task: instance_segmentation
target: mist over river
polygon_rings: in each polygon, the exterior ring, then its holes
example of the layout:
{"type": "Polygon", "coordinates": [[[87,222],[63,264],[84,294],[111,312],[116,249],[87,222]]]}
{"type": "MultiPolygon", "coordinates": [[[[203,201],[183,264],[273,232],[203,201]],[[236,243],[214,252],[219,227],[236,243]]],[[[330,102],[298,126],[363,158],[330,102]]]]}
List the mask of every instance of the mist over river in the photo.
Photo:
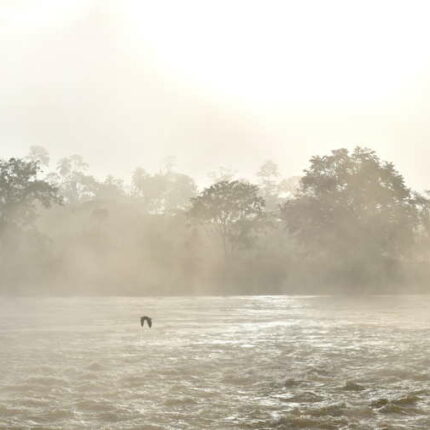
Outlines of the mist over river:
{"type": "Polygon", "coordinates": [[[248,296],[244,297],[201,297],[19,298],[0,298],[0,429],[134,429],[139,430],[190,429],[430,429],[430,296],[380,296],[364,298],[328,297],[248,296]],[[153,317],[153,327],[141,329],[139,319],[142,314],[153,317]]]}

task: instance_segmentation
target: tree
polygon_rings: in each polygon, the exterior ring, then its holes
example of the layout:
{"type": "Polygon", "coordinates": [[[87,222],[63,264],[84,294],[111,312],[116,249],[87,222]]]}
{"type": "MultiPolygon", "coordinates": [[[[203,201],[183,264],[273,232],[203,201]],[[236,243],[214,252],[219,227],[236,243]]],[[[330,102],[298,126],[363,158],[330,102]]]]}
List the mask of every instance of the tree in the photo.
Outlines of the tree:
{"type": "Polygon", "coordinates": [[[166,175],[167,184],[164,200],[164,210],[171,213],[180,210],[188,209],[190,200],[196,195],[197,188],[193,179],[186,174],[172,172],[166,175]]]}
{"type": "Polygon", "coordinates": [[[266,160],[268,161],[264,162],[257,173],[260,180],[260,184],[261,193],[265,201],[267,208],[271,210],[275,210],[279,204],[280,200],[279,201],[280,187],[279,178],[280,176],[277,164],[270,160],[266,160]]]}
{"type": "Polygon", "coordinates": [[[46,167],[49,166],[50,158],[48,151],[42,146],[34,145],[32,147],[31,145],[27,158],[32,161],[38,161],[41,165],[46,167]]]}
{"type": "Polygon", "coordinates": [[[132,178],[135,193],[142,198],[148,212],[153,214],[170,213],[180,210],[186,209],[189,204],[190,199],[196,194],[196,186],[193,179],[187,175],[175,172],[170,170],[152,175],[148,174],[143,168],[137,168],[134,173],[132,178]]]}
{"type": "Polygon", "coordinates": [[[294,196],[300,188],[301,182],[301,177],[297,176],[294,176],[283,179],[279,184],[279,194],[281,198],[290,198],[294,196]]]}
{"type": "Polygon", "coordinates": [[[312,157],[309,168],[302,179],[300,188],[296,198],[288,201],[282,207],[282,216],[289,230],[295,234],[311,259],[323,261],[328,266],[335,264],[352,281],[361,282],[368,281],[370,276],[374,276],[375,272],[406,255],[414,244],[415,231],[419,227],[421,214],[428,201],[407,188],[402,177],[394,167],[392,163],[381,161],[373,150],[358,147],[351,153],[346,149],[334,150],[330,155],[312,157]]]}
{"type": "Polygon", "coordinates": [[[104,181],[96,181],[94,184],[94,198],[104,200],[117,200],[126,197],[126,192],[124,188],[124,184],[122,179],[118,179],[111,175],[108,175],[104,181]]]}
{"type": "Polygon", "coordinates": [[[98,183],[94,177],[86,173],[88,165],[81,156],[76,154],[74,155],[60,159],[57,165],[57,170],[58,174],[56,178],[50,178],[60,183],[59,187],[62,195],[68,203],[77,203],[84,200],[92,199],[95,195],[98,183]]]}
{"type": "Polygon", "coordinates": [[[237,172],[233,169],[229,167],[223,166],[221,166],[216,169],[208,173],[208,177],[215,183],[223,181],[232,181],[237,174],[237,172]]]}
{"type": "Polygon", "coordinates": [[[58,189],[51,184],[43,180],[39,180],[37,176],[40,171],[39,163],[36,161],[27,161],[15,158],[7,160],[0,160],[0,229],[4,230],[5,227],[13,225],[20,227],[25,227],[35,218],[37,206],[37,202],[46,207],[54,203],[60,203],[61,200],[58,194],[58,189]]]}
{"type": "Polygon", "coordinates": [[[276,183],[279,177],[279,170],[277,164],[275,163],[271,160],[268,160],[263,163],[258,172],[257,175],[261,178],[263,183],[267,183],[271,185],[271,184],[276,183]]]}
{"type": "Polygon", "coordinates": [[[258,229],[263,215],[264,201],[258,194],[259,191],[257,186],[241,181],[235,180],[233,181],[222,181],[215,184],[204,190],[196,197],[192,199],[192,206],[188,213],[190,218],[194,221],[211,227],[221,239],[225,256],[231,255],[239,246],[249,244],[252,238],[253,233],[258,229]]]}

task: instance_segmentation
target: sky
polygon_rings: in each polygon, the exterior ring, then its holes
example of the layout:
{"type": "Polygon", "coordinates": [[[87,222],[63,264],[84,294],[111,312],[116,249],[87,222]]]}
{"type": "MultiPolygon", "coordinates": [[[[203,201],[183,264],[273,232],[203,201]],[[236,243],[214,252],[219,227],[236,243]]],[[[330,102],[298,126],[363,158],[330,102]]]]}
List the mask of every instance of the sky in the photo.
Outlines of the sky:
{"type": "Polygon", "coordinates": [[[376,150],[382,159],[394,162],[411,187],[421,190],[430,188],[430,27],[428,23],[430,5],[427,1],[363,0],[359,1],[217,0],[146,1],[137,0],[0,0],[0,157],[24,156],[31,145],[43,145],[54,159],[77,153],[84,157],[98,177],[109,173],[128,179],[137,165],[156,172],[167,157],[174,156],[178,169],[203,181],[211,171],[223,166],[233,169],[241,176],[251,177],[266,159],[277,161],[283,176],[299,176],[311,156],[342,147],[366,146],[376,150]]]}

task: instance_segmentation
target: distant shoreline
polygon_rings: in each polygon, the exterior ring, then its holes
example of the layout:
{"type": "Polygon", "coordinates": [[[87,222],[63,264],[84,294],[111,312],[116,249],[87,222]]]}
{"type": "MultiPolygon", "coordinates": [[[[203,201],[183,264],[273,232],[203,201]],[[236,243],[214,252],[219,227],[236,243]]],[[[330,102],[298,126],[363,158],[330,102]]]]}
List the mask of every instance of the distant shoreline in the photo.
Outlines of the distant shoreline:
{"type": "Polygon", "coordinates": [[[226,294],[222,295],[218,294],[201,294],[165,295],[150,295],[146,294],[142,295],[120,295],[84,294],[73,295],[71,294],[64,294],[60,295],[56,294],[51,295],[47,294],[0,294],[0,299],[9,298],[93,298],[193,298],[191,297],[200,298],[219,298],[264,297],[343,297],[347,298],[364,297],[407,296],[426,296],[430,295],[430,292],[401,292],[395,291],[391,292],[379,293],[366,292],[354,294],[350,292],[340,293],[301,293],[265,294],[226,294]]]}

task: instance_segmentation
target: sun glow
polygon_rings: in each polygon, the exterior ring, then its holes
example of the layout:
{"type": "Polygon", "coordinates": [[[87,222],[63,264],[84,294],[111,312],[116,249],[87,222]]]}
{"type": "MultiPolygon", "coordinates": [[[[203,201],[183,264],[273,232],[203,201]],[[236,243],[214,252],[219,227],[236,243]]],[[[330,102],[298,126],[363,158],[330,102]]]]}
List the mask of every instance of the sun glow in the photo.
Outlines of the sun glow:
{"type": "Polygon", "coordinates": [[[60,28],[64,25],[80,16],[83,8],[85,11],[85,0],[44,0],[41,2],[36,2],[28,0],[0,0],[1,9],[0,20],[0,34],[17,34],[21,36],[25,34],[43,31],[45,29],[60,28]]]}
{"type": "Polygon", "coordinates": [[[129,48],[135,51],[145,42],[156,54],[159,60],[174,74],[212,91],[251,100],[275,102],[364,102],[387,97],[391,93],[400,89],[428,64],[426,45],[430,35],[427,22],[429,6],[422,2],[366,1],[356,2],[334,1],[255,1],[235,0],[211,2],[198,0],[146,2],[131,0],[124,3],[117,10],[124,20],[124,28],[129,38],[129,48]]]}

